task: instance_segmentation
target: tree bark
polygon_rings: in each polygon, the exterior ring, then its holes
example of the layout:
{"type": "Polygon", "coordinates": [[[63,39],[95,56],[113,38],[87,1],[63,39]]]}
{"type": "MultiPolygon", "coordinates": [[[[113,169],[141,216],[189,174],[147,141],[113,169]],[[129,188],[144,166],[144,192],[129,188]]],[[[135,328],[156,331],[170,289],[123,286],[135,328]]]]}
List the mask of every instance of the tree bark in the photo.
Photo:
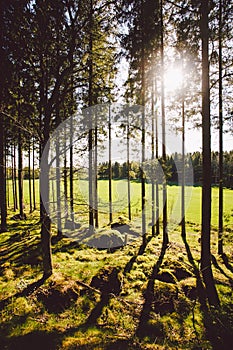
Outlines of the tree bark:
{"type": "Polygon", "coordinates": [[[31,177],[31,155],[30,142],[29,140],[28,151],[28,160],[29,158],[28,165],[28,174],[29,190],[29,200],[30,212],[31,214],[33,210],[32,209],[32,194],[31,177]]]}
{"type": "MultiPolygon", "coordinates": [[[[94,227],[94,211],[93,204],[94,200],[93,195],[93,121],[91,108],[90,107],[88,111],[89,115],[89,127],[88,140],[89,162],[89,228],[90,232],[92,232],[94,227]]],[[[90,0],[89,17],[90,32],[89,37],[89,75],[88,98],[88,106],[91,107],[93,103],[93,56],[92,58],[93,52],[93,35],[92,31],[93,25],[93,2],[94,1],[90,0]]]]}
{"type": "Polygon", "coordinates": [[[109,160],[108,164],[109,168],[108,171],[109,169],[109,219],[110,223],[111,223],[113,219],[112,212],[112,151],[112,145],[111,128],[111,107],[109,103],[109,118],[108,125],[109,133],[108,131],[109,141],[109,160]]]}
{"type": "Polygon", "coordinates": [[[218,32],[219,38],[219,207],[218,220],[219,218],[218,227],[218,254],[222,255],[223,253],[223,110],[222,87],[222,0],[220,0],[219,3],[219,34],[218,32]]]}
{"type": "Polygon", "coordinates": [[[142,112],[142,124],[141,145],[142,149],[141,154],[142,159],[141,174],[141,199],[142,221],[142,233],[143,243],[145,246],[146,242],[146,216],[145,209],[146,201],[145,178],[145,174],[143,169],[145,160],[145,44],[144,31],[145,23],[144,6],[144,2],[145,1],[141,0],[141,16],[142,24],[141,28],[142,32],[142,52],[141,73],[141,90],[142,112]]]}
{"type": "MultiPolygon", "coordinates": [[[[185,106],[184,87],[184,78],[183,76],[182,83],[182,184],[181,203],[181,232],[183,240],[186,239],[186,232],[185,213],[185,106]]],[[[184,64],[183,59],[184,61],[183,54],[182,53],[182,67],[184,67],[184,64]]]]}
{"type": "Polygon", "coordinates": [[[22,139],[21,132],[22,131],[18,130],[18,180],[19,198],[19,210],[20,218],[23,219],[24,219],[24,211],[23,194],[23,164],[22,145],[22,139]]]}
{"type": "Polygon", "coordinates": [[[164,170],[163,191],[163,249],[167,249],[166,248],[169,242],[168,236],[167,219],[167,195],[166,174],[165,176],[166,171],[165,166],[166,168],[166,136],[165,115],[165,104],[164,83],[164,35],[163,14],[163,1],[161,0],[160,5],[161,36],[161,105],[162,127],[162,158],[164,170]]]}
{"type": "Polygon", "coordinates": [[[128,205],[128,218],[131,222],[131,195],[130,178],[130,132],[129,115],[129,111],[127,110],[127,146],[127,187],[128,205]]]}
{"type": "Polygon", "coordinates": [[[202,56],[202,133],[203,155],[203,174],[202,197],[202,221],[201,244],[201,269],[206,289],[208,300],[210,305],[219,305],[219,300],[214,281],[211,264],[210,236],[211,226],[211,173],[211,145],[210,122],[210,100],[209,77],[209,59],[208,55],[209,51],[209,29],[208,27],[209,1],[202,0],[201,5],[201,28],[202,56]]]}
{"type": "Polygon", "coordinates": [[[33,138],[32,153],[32,177],[33,187],[32,185],[33,191],[33,210],[36,210],[36,198],[35,181],[35,142],[33,138]]]}
{"type": "Polygon", "coordinates": [[[6,178],[5,157],[5,139],[4,116],[1,112],[0,115],[0,194],[1,202],[0,200],[1,218],[1,227],[0,231],[2,232],[6,232],[7,230],[7,211],[6,190],[6,178]]]}
{"type": "Polygon", "coordinates": [[[52,264],[51,241],[51,221],[49,215],[49,207],[50,203],[49,192],[50,194],[49,187],[49,176],[48,153],[48,148],[46,145],[49,139],[50,127],[50,115],[48,110],[45,116],[44,120],[43,139],[42,148],[43,158],[43,162],[41,163],[40,186],[41,194],[43,191],[43,201],[41,200],[41,233],[42,256],[43,262],[43,268],[44,278],[48,278],[52,273],[52,264]]]}

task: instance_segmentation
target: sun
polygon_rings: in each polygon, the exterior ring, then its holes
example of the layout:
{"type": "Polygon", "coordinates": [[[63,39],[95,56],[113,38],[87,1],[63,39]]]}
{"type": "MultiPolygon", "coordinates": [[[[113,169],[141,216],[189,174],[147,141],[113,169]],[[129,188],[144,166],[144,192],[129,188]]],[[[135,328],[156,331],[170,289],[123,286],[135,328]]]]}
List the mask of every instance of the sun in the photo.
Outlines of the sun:
{"type": "Polygon", "coordinates": [[[171,93],[176,93],[178,90],[182,88],[183,76],[181,67],[177,66],[171,66],[165,71],[164,76],[164,85],[166,93],[173,94],[171,93]]]}

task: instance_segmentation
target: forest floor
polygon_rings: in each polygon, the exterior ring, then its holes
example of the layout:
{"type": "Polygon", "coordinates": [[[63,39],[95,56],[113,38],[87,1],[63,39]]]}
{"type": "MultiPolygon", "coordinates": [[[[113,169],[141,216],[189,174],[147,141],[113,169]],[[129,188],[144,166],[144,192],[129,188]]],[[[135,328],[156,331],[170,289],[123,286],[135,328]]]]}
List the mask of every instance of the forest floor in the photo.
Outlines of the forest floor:
{"type": "MultiPolygon", "coordinates": [[[[161,251],[162,241],[162,233],[155,237],[148,235],[147,244],[143,246],[141,238],[135,239],[125,246],[114,251],[91,248],[70,239],[52,240],[52,249],[54,273],[46,282],[42,278],[42,260],[41,256],[39,214],[37,210],[24,221],[9,220],[9,231],[0,235],[0,349],[22,350],[37,349],[53,350],[98,349],[114,350],[137,349],[232,349],[233,337],[233,256],[232,252],[233,238],[233,230],[228,227],[224,237],[224,247],[225,255],[221,257],[217,255],[217,229],[212,229],[212,261],[214,276],[222,307],[206,309],[200,305],[195,266],[199,267],[200,257],[200,225],[189,221],[187,225],[187,242],[186,247],[181,238],[179,225],[169,232],[170,242],[165,253],[161,251]],[[191,255],[186,253],[190,250],[191,255]]],[[[56,236],[55,227],[53,234],[56,236]]]]}

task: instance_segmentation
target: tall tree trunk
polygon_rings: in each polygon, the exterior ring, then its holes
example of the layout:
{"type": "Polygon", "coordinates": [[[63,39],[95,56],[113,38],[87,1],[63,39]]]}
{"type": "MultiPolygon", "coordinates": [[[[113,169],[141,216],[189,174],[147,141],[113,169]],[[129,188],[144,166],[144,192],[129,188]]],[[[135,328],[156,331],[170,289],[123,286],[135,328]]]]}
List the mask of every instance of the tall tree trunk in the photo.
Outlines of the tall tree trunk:
{"type": "Polygon", "coordinates": [[[22,139],[21,132],[22,131],[18,130],[18,180],[19,198],[19,204],[20,218],[23,219],[24,219],[24,211],[23,194],[23,163],[22,144],[22,139]]]}
{"type": "Polygon", "coordinates": [[[220,0],[219,3],[219,34],[218,32],[219,38],[219,207],[218,220],[219,218],[218,227],[218,254],[222,255],[223,253],[223,110],[222,87],[222,0],[220,0]]]}
{"type": "Polygon", "coordinates": [[[111,150],[112,146],[111,127],[111,106],[109,103],[109,117],[108,126],[109,130],[108,134],[109,138],[109,160],[108,164],[109,168],[109,219],[110,223],[111,223],[113,219],[112,212],[112,148],[111,150]]]}
{"type": "Polygon", "coordinates": [[[14,181],[15,183],[14,172],[14,148],[12,145],[11,150],[11,173],[12,187],[12,191],[13,205],[13,209],[15,213],[16,210],[15,189],[14,181]]]}
{"type": "MultiPolygon", "coordinates": [[[[186,232],[185,213],[185,108],[184,89],[184,78],[183,76],[182,83],[182,180],[181,207],[181,232],[183,239],[186,239],[186,232]]],[[[182,56],[182,67],[184,67],[183,57],[183,53],[182,56]]]]}
{"type": "Polygon", "coordinates": [[[6,82],[5,77],[3,73],[5,69],[4,64],[5,58],[3,34],[4,24],[3,20],[4,16],[5,2],[0,0],[0,58],[1,56],[0,63],[0,120],[0,195],[1,201],[0,199],[1,221],[1,226],[0,231],[3,232],[7,231],[7,214],[6,193],[6,189],[5,166],[5,121],[4,114],[1,112],[4,106],[3,107],[4,94],[3,89],[6,82]]]}
{"type": "Polygon", "coordinates": [[[41,195],[43,192],[43,200],[40,198],[42,219],[41,224],[41,242],[42,248],[43,270],[43,277],[48,278],[52,273],[52,264],[51,241],[51,221],[48,213],[50,204],[49,175],[49,171],[48,156],[49,148],[45,146],[49,139],[50,129],[50,119],[51,117],[48,110],[45,114],[44,122],[43,135],[43,141],[42,145],[41,150],[43,154],[43,161],[41,164],[40,187],[41,195]]]}
{"type": "Polygon", "coordinates": [[[203,154],[203,174],[202,197],[202,221],[201,244],[201,269],[207,293],[208,300],[210,305],[219,305],[219,300],[214,281],[211,264],[210,235],[211,225],[211,146],[210,121],[210,101],[209,78],[209,59],[208,55],[209,49],[209,29],[208,27],[209,1],[202,0],[201,5],[201,28],[202,56],[202,132],[203,154]]]}
{"type": "Polygon", "coordinates": [[[94,177],[95,175],[94,182],[95,186],[94,191],[94,204],[95,222],[95,227],[98,228],[99,226],[98,204],[98,112],[99,111],[95,110],[95,143],[94,162],[94,177]]]}
{"type": "MultiPolygon", "coordinates": [[[[162,158],[164,170],[165,174],[166,172],[166,135],[165,114],[165,104],[164,83],[164,35],[163,14],[163,1],[161,0],[160,5],[160,9],[161,31],[161,105],[162,127],[162,158]]],[[[163,249],[167,249],[166,248],[169,242],[168,236],[167,219],[167,192],[166,177],[164,173],[163,186],[163,249]]]]}
{"type": "Polygon", "coordinates": [[[151,155],[152,165],[152,175],[151,179],[152,197],[152,236],[156,235],[155,234],[155,181],[153,169],[153,163],[155,159],[155,113],[155,103],[154,99],[155,99],[154,93],[155,95],[154,86],[154,77],[152,74],[152,86],[151,95],[152,93],[151,100],[151,115],[152,113],[151,119],[151,149],[152,157],[151,155]]]}
{"type": "Polygon", "coordinates": [[[61,181],[60,166],[60,146],[58,138],[56,141],[56,208],[57,226],[57,235],[60,239],[62,235],[62,230],[61,211],[61,190],[60,185],[61,181]]]}
{"type": "Polygon", "coordinates": [[[7,213],[6,192],[6,179],[5,156],[5,137],[4,116],[1,112],[0,115],[0,195],[1,201],[0,199],[1,219],[1,227],[0,231],[2,232],[6,232],[7,230],[7,213]]]}
{"type": "Polygon", "coordinates": [[[70,148],[69,157],[70,165],[69,182],[70,188],[69,186],[70,192],[70,216],[72,223],[74,229],[74,199],[73,180],[73,116],[71,116],[70,121],[70,148]]]}
{"type": "Polygon", "coordinates": [[[36,198],[35,181],[35,142],[33,137],[32,152],[32,180],[33,186],[32,184],[33,190],[33,210],[36,210],[36,198]]]}
{"type": "Polygon", "coordinates": [[[67,158],[66,141],[67,134],[66,131],[66,125],[65,123],[65,127],[64,134],[65,132],[64,139],[64,169],[63,173],[64,183],[64,199],[65,215],[66,220],[68,217],[68,202],[67,204],[68,198],[68,190],[67,173],[67,158]]]}
{"type": "Polygon", "coordinates": [[[32,207],[32,194],[31,177],[31,155],[30,142],[29,140],[28,153],[28,160],[29,158],[28,165],[28,173],[29,189],[29,200],[30,212],[31,214],[33,210],[32,207]]]}
{"type": "MultiPolygon", "coordinates": [[[[155,157],[158,162],[159,155],[158,148],[158,119],[157,100],[157,92],[158,94],[157,87],[157,81],[155,77],[155,106],[156,104],[155,113],[155,157]]],[[[156,179],[156,218],[156,235],[159,235],[160,231],[160,227],[159,212],[159,186],[158,179],[156,179]]]]}
{"type": "Polygon", "coordinates": [[[142,219],[142,232],[143,244],[146,244],[146,219],[145,206],[146,202],[145,179],[145,174],[143,169],[145,160],[145,42],[144,33],[145,21],[144,6],[144,2],[145,1],[141,0],[141,5],[142,35],[142,49],[141,76],[141,93],[142,109],[143,107],[142,114],[142,130],[141,141],[142,151],[141,158],[142,156],[141,177],[141,199],[142,219]]]}
{"type": "MultiPolygon", "coordinates": [[[[59,135],[57,135],[56,140],[56,147],[55,145],[56,151],[56,205],[57,225],[57,237],[61,238],[62,234],[62,229],[61,210],[61,180],[60,161],[60,142],[59,135]]],[[[56,109],[56,124],[57,128],[60,125],[61,121],[59,109],[59,105],[57,102],[56,109]]]]}
{"type": "Polygon", "coordinates": [[[131,220],[131,196],[130,179],[130,130],[129,115],[129,111],[127,107],[127,109],[127,145],[127,187],[128,205],[128,219],[131,220]]]}
{"type": "MultiPolygon", "coordinates": [[[[94,200],[93,195],[93,143],[93,127],[92,112],[90,107],[89,109],[89,127],[88,140],[89,162],[89,228],[90,232],[92,232],[94,227],[94,211],[93,204],[94,200]]],[[[90,34],[89,37],[89,75],[88,98],[88,106],[91,107],[93,103],[93,35],[92,31],[93,27],[93,0],[90,0],[89,17],[90,34]]]]}
{"type": "Polygon", "coordinates": [[[14,179],[15,195],[15,207],[17,211],[18,209],[18,199],[17,182],[17,177],[16,160],[16,146],[14,142],[13,149],[13,160],[14,164],[13,167],[14,175],[14,179]]]}
{"type": "Polygon", "coordinates": [[[6,193],[7,205],[8,209],[10,205],[10,198],[9,191],[10,193],[9,182],[9,167],[7,153],[7,148],[5,144],[5,162],[6,172],[5,170],[6,176],[6,193]]]}

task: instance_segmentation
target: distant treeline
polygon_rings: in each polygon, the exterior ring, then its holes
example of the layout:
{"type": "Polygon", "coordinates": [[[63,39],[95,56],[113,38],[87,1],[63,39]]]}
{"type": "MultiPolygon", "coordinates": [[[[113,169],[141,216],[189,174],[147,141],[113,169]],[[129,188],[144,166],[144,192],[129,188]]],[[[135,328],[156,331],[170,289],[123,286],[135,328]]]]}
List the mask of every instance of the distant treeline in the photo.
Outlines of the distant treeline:
{"type": "MultiPolygon", "coordinates": [[[[175,153],[170,156],[167,156],[167,160],[165,166],[162,166],[162,161],[161,157],[158,161],[165,170],[167,178],[168,183],[173,184],[178,184],[178,172],[177,168],[182,168],[182,154],[175,153]]],[[[192,163],[194,179],[193,179],[194,185],[202,185],[202,152],[195,152],[186,157],[186,168],[190,166],[192,163]],[[188,160],[188,158],[191,162],[191,164],[188,160]]],[[[224,152],[223,186],[229,188],[233,188],[233,151],[228,152],[224,152]]],[[[126,179],[128,175],[128,167],[127,162],[122,163],[122,164],[116,161],[112,163],[112,179],[126,179]]],[[[219,181],[219,156],[218,152],[212,152],[211,156],[212,160],[212,169],[211,173],[212,185],[218,185],[219,181]]],[[[130,179],[135,180],[140,180],[140,169],[139,162],[133,161],[129,163],[129,171],[130,179]]],[[[99,165],[99,172],[98,170],[99,179],[108,179],[109,175],[109,166],[108,162],[104,162],[99,165]]],[[[146,181],[151,181],[148,177],[146,181]]]]}
{"type": "MultiPolygon", "coordinates": [[[[177,168],[182,169],[182,154],[175,153],[170,156],[167,156],[166,166],[162,165],[162,159],[159,157],[158,161],[166,174],[168,184],[178,184],[178,176],[179,176],[177,168]]],[[[202,185],[202,152],[195,152],[186,157],[186,168],[190,167],[190,159],[193,169],[193,181],[194,185],[202,185]]],[[[224,152],[223,173],[223,186],[229,188],[233,188],[233,151],[228,152],[224,152]]],[[[128,167],[127,162],[121,163],[117,162],[112,162],[112,179],[127,179],[128,175],[128,167]]],[[[211,157],[212,170],[211,173],[212,185],[218,185],[219,181],[219,156],[218,152],[212,152],[211,157]]],[[[140,167],[139,162],[131,161],[129,164],[129,175],[131,180],[140,180],[140,167]]],[[[98,179],[109,179],[109,166],[108,162],[104,162],[98,165],[98,179]]],[[[24,179],[29,179],[29,168],[25,167],[23,170],[23,175],[24,179]]],[[[7,168],[7,178],[12,179],[12,172],[11,168],[7,168]]],[[[39,179],[39,170],[37,167],[34,172],[34,178],[39,179]]],[[[188,183],[190,179],[186,178],[186,183],[188,183]]],[[[70,170],[67,167],[67,176],[70,170]]],[[[149,175],[146,181],[150,181],[149,175]]],[[[32,168],[30,172],[32,178],[32,168]]],[[[64,172],[63,167],[62,170],[64,172]]]]}

